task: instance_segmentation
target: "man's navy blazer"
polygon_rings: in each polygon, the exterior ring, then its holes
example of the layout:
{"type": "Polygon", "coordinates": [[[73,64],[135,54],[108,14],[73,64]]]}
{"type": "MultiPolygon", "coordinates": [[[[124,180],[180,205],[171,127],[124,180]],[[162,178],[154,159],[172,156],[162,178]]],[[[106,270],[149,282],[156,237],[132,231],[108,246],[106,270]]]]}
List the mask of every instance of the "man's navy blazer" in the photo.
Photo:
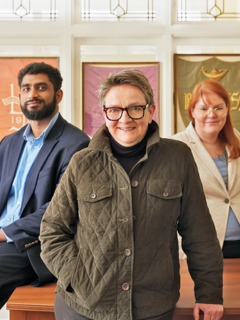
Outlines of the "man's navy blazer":
{"type": "MultiPolygon", "coordinates": [[[[5,233],[14,243],[19,252],[26,250],[31,263],[39,278],[32,285],[39,285],[54,279],[40,258],[40,244],[38,238],[40,230],[40,225],[42,217],[69,162],[74,153],[88,146],[90,140],[88,136],[76,127],[70,124],[59,115],[58,119],[49,133],[33,165],[26,183],[21,211],[21,218],[3,229],[5,233]]],[[[26,142],[23,137],[26,126],[18,131],[6,137],[1,141],[0,148],[0,216],[6,205],[22,150],[26,142]]]]}

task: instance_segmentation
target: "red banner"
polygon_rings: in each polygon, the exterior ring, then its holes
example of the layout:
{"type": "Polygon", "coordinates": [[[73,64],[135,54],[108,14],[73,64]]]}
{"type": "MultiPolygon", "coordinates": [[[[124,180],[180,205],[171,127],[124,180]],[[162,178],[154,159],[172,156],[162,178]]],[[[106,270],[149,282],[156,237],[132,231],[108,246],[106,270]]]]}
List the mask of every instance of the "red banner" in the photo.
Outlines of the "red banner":
{"type": "Polygon", "coordinates": [[[57,67],[58,62],[58,58],[0,58],[0,142],[3,137],[12,133],[18,130],[28,122],[28,121],[22,113],[19,102],[19,93],[20,91],[17,78],[18,72],[28,64],[35,62],[44,62],[53,66],[53,67],[57,67]]]}

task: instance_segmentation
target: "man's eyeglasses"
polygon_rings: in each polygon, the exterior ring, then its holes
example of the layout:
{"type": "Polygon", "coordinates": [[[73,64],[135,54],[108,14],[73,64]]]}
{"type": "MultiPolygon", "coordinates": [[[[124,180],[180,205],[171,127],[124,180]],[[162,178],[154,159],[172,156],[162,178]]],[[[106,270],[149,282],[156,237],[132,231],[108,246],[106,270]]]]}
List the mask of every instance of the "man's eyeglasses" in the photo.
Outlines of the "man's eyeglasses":
{"type": "Polygon", "coordinates": [[[145,109],[149,107],[149,104],[145,105],[147,106],[134,106],[125,108],[113,107],[108,108],[104,107],[103,109],[105,113],[108,120],[112,121],[116,121],[120,119],[122,117],[123,111],[126,111],[128,115],[131,119],[136,120],[143,118],[144,116],[145,109]]]}

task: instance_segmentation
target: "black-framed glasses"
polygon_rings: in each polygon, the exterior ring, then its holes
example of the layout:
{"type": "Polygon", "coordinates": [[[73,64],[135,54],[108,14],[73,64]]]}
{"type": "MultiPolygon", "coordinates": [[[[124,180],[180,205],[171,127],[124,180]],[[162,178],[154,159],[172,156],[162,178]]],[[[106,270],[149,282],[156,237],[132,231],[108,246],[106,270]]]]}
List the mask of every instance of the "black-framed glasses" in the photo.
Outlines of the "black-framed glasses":
{"type": "Polygon", "coordinates": [[[105,113],[108,120],[112,121],[116,121],[120,119],[122,117],[123,111],[126,111],[128,115],[131,119],[136,120],[143,118],[144,116],[145,109],[149,107],[149,104],[145,105],[147,106],[134,106],[125,108],[115,107],[106,108],[105,105],[103,109],[105,113]]]}

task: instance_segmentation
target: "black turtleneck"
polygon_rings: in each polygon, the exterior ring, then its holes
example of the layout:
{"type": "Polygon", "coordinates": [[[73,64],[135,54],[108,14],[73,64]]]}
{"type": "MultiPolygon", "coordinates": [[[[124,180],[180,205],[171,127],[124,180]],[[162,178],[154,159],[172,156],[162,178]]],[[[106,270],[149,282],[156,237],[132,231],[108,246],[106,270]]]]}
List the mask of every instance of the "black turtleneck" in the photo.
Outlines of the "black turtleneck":
{"type": "Polygon", "coordinates": [[[140,142],[133,146],[129,147],[125,147],[120,144],[110,135],[110,142],[112,150],[114,156],[119,162],[128,174],[136,163],[145,155],[146,151],[146,149],[147,141],[150,135],[150,130],[148,130],[145,136],[140,142]]]}

